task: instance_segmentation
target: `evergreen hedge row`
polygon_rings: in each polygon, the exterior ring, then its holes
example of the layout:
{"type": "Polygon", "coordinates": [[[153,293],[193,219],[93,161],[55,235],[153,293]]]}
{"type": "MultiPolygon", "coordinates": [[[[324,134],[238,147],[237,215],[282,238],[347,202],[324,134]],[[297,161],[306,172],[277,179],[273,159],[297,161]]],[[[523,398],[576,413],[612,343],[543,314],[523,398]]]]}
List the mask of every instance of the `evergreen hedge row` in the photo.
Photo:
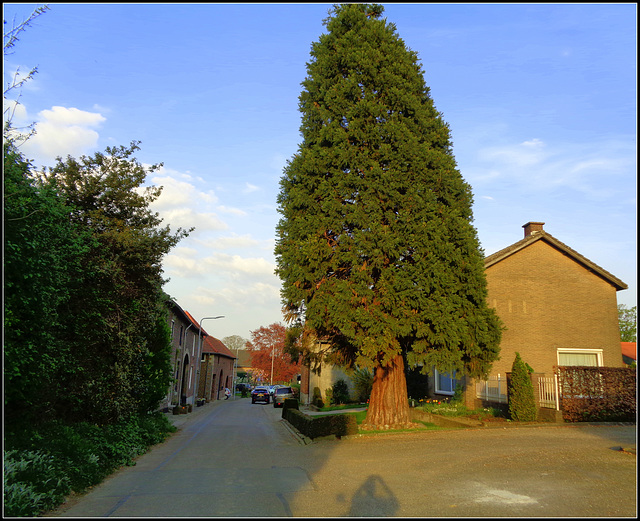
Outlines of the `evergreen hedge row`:
{"type": "Polygon", "coordinates": [[[356,415],[352,413],[342,413],[331,415],[321,415],[313,416],[307,415],[295,408],[291,407],[283,407],[283,417],[302,434],[312,439],[330,435],[343,436],[357,434],[358,430],[356,415]]]}

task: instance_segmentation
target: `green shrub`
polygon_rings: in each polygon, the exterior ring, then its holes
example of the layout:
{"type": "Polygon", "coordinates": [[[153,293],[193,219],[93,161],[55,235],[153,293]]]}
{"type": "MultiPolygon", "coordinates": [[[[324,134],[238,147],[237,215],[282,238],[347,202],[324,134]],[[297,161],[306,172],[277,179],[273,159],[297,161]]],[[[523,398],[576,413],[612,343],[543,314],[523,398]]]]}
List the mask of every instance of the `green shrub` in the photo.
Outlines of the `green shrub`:
{"type": "Polygon", "coordinates": [[[324,402],[319,387],[314,387],[313,392],[312,404],[319,408],[325,407],[324,406],[324,402]]]}
{"type": "Polygon", "coordinates": [[[51,454],[45,451],[23,451],[9,450],[4,453],[4,515],[8,517],[14,517],[35,516],[60,504],[70,491],[70,481],[56,464],[55,459],[51,454]]]}
{"type": "Polygon", "coordinates": [[[533,385],[531,381],[529,370],[529,366],[523,362],[518,352],[512,366],[512,370],[508,385],[508,391],[509,413],[512,420],[519,421],[535,421],[537,417],[537,413],[533,385]]]}
{"type": "Polygon", "coordinates": [[[11,516],[38,516],[42,511],[54,508],[59,505],[70,491],[81,492],[98,483],[120,466],[134,464],[134,458],[147,451],[150,446],[163,441],[175,428],[163,413],[156,412],[132,417],[128,421],[112,425],[98,425],[85,422],[68,425],[58,422],[51,422],[40,427],[37,431],[14,433],[5,442],[4,488],[5,502],[5,514],[11,516]]]}
{"type": "Polygon", "coordinates": [[[357,400],[362,403],[368,402],[371,393],[373,382],[373,375],[372,371],[366,368],[356,368],[351,377],[352,382],[353,382],[357,400]]]}
{"type": "Polygon", "coordinates": [[[297,399],[295,398],[288,398],[284,400],[282,414],[282,418],[286,420],[286,413],[288,409],[300,410],[299,409],[299,403],[297,399]]]}
{"type": "Polygon", "coordinates": [[[332,389],[332,399],[330,403],[336,405],[344,404],[349,402],[350,398],[348,385],[345,380],[339,379],[333,384],[332,389]]]}

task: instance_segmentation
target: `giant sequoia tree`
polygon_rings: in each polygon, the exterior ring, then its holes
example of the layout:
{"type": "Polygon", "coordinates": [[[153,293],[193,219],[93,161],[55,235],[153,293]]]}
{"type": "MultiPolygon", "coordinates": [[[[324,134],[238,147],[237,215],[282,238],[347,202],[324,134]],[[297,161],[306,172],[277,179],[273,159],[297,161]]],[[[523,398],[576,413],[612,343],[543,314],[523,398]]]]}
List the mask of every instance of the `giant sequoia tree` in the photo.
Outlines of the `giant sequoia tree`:
{"type": "Polygon", "coordinates": [[[325,23],[327,30],[313,46],[300,99],[302,144],[284,169],[278,201],[281,218],[277,228],[277,272],[283,282],[282,297],[287,320],[328,343],[345,363],[374,369],[374,381],[365,427],[380,428],[410,424],[404,367],[422,366],[425,371],[435,366],[444,371],[456,369],[477,376],[485,374],[498,355],[501,330],[497,316],[487,306],[483,256],[472,221],[472,192],[456,167],[448,127],[435,107],[415,53],[407,48],[397,34],[394,25],[381,18],[383,7],[378,5],[348,4],[334,7],[325,23]]]}

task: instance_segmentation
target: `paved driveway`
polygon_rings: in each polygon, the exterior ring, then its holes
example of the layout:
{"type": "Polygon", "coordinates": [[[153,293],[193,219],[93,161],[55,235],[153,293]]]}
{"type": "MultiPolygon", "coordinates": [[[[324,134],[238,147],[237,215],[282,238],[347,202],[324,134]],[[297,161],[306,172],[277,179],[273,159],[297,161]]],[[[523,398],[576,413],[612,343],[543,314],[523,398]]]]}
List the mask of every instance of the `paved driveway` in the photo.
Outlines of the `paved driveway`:
{"type": "Polygon", "coordinates": [[[175,417],[181,429],[167,441],[139,458],[136,466],[121,469],[89,493],[68,503],[50,515],[93,517],[123,516],[173,517],[331,517],[360,516],[433,517],[636,517],[636,454],[615,450],[620,447],[635,449],[636,426],[555,426],[497,429],[463,429],[405,434],[385,434],[302,445],[281,421],[281,410],[268,405],[252,404],[248,398],[208,404],[185,416],[175,417]]]}

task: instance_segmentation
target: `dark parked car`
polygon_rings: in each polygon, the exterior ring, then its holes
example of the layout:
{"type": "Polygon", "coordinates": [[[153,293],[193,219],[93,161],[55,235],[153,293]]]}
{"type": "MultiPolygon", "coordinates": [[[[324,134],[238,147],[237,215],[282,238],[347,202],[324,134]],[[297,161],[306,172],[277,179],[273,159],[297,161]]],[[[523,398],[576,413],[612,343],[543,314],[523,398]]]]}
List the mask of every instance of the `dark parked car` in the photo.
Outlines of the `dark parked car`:
{"type": "Polygon", "coordinates": [[[236,386],[236,390],[242,392],[243,390],[249,392],[251,391],[251,385],[248,383],[237,383],[236,386]]]}
{"type": "Polygon", "coordinates": [[[284,386],[275,389],[273,399],[273,404],[274,408],[279,406],[283,406],[285,400],[289,398],[294,398],[294,394],[292,388],[284,386]]]}
{"type": "Polygon", "coordinates": [[[270,396],[269,391],[265,386],[255,387],[251,394],[252,404],[259,402],[263,402],[269,405],[270,401],[270,396]]]}

